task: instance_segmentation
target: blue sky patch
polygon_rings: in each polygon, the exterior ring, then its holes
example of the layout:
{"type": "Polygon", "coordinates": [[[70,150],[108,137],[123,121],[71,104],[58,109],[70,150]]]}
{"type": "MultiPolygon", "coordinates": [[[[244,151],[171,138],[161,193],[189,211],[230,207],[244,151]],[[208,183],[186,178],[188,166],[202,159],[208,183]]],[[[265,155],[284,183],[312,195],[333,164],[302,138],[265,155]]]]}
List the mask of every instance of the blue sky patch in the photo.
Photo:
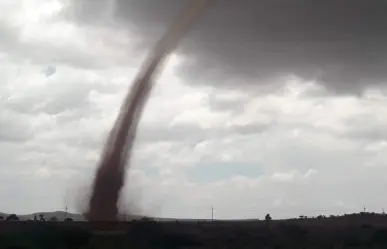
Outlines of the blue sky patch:
{"type": "Polygon", "coordinates": [[[49,77],[56,73],[56,67],[54,66],[49,66],[44,70],[44,74],[48,77],[49,77]]]}
{"type": "Polygon", "coordinates": [[[218,163],[212,163],[200,164],[188,169],[187,172],[187,176],[190,181],[197,183],[208,183],[230,178],[230,177],[238,175],[242,175],[248,177],[256,177],[262,175],[263,171],[262,167],[257,164],[239,162],[228,163],[224,162],[218,163]]]}

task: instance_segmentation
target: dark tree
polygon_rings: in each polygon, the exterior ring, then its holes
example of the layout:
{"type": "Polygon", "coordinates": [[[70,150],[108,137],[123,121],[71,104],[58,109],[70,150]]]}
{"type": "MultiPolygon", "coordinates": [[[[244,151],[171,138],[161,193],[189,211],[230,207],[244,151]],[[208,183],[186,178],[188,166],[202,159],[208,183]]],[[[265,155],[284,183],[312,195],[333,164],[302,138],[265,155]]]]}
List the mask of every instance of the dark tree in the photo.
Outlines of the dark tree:
{"type": "Polygon", "coordinates": [[[6,220],[9,221],[19,221],[19,217],[15,214],[9,214],[11,215],[7,216],[6,220]]]}
{"type": "Polygon", "coordinates": [[[45,221],[44,214],[39,214],[40,220],[41,221],[45,221]]]}
{"type": "Polygon", "coordinates": [[[56,216],[52,216],[50,219],[50,221],[58,221],[58,218],[56,216]]]}
{"type": "Polygon", "coordinates": [[[268,214],[265,216],[266,226],[269,226],[269,224],[272,219],[270,215],[271,214],[268,214]]]}

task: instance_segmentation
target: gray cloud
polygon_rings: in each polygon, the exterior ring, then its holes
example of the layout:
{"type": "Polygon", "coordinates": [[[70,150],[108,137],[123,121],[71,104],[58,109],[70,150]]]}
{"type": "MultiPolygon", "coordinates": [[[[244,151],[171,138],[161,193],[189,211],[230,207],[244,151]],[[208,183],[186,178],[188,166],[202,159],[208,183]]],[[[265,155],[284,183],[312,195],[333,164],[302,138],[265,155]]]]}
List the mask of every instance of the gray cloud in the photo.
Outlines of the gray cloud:
{"type": "MultiPolygon", "coordinates": [[[[258,84],[279,75],[294,74],[304,78],[317,79],[323,82],[333,90],[341,92],[359,92],[367,85],[383,83],[387,77],[387,51],[384,46],[387,39],[387,17],[385,13],[387,2],[382,0],[349,0],[339,1],[333,0],[319,1],[297,0],[265,0],[261,1],[251,0],[224,0],[215,2],[186,38],[181,48],[188,55],[195,59],[182,69],[182,74],[195,78],[210,76],[225,79],[232,77],[254,79],[254,83],[258,84]]],[[[114,7],[106,8],[109,1],[82,0],[74,3],[78,19],[91,23],[106,14],[102,8],[108,9],[118,23],[127,23],[140,36],[144,39],[144,48],[148,48],[185,5],[189,0],[164,0],[160,1],[144,0],[116,0],[114,7]]],[[[239,82],[238,87],[242,86],[244,82],[239,82]]],[[[218,84],[225,86],[224,82],[218,84]]]]}
{"type": "Polygon", "coordinates": [[[271,124],[257,123],[256,124],[236,125],[232,125],[228,127],[221,127],[206,129],[204,129],[194,125],[178,125],[170,127],[166,127],[154,126],[143,127],[139,129],[139,140],[145,142],[190,142],[194,144],[203,140],[210,136],[219,138],[226,137],[230,134],[239,135],[243,136],[244,135],[258,134],[266,131],[271,128],[271,124]]]}
{"type": "MultiPolygon", "coordinates": [[[[140,202],[160,202],[162,216],[189,217],[208,217],[210,213],[208,207],[215,206],[217,218],[261,217],[268,211],[276,217],[320,214],[320,209],[326,209],[326,214],[345,212],[358,212],[365,204],[371,211],[379,211],[386,203],[382,196],[386,183],[385,179],[386,143],[381,140],[387,137],[384,129],[387,119],[385,92],[375,92],[354,97],[333,96],[324,86],[302,83],[296,78],[276,80],[259,84],[262,78],[270,78],[278,72],[290,71],[310,76],[322,66],[329,69],[333,80],[343,78],[348,84],[348,72],[374,79],[379,74],[358,70],[356,59],[372,56],[374,49],[367,48],[361,52],[343,46],[353,41],[356,49],[362,44],[384,41],[377,31],[384,24],[378,24],[367,30],[358,23],[350,30],[340,33],[346,27],[343,23],[334,30],[330,23],[316,25],[319,29],[306,34],[307,24],[302,22],[304,17],[324,19],[316,12],[292,14],[283,12],[276,4],[291,9],[290,1],[241,1],[221,0],[216,2],[185,40],[180,49],[194,60],[160,78],[161,86],[154,92],[141,125],[131,176],[139,187],[130,179],[123,196],[132,201],[131,192],[141,188],[140,202]],[[344,65],[346,79],[334,73],[339,65],[344,65]],[[367,31],[371,39],[355,37],[359,30],[367,31]],[[218,87],[191,87],[199,81],[218,87]],[[254,18],[254,6],[260,2],[266,11],[257,10],[254,18]],[[257,43],[256,33],[265,35],[257,43]],[[262,48],[250,51],[248,46],[262,48]],[[182,73],[182,78],[176,77],[175,72],[182,73]],[[256,27],[249,22],[256,19],[256,27]],[[332,68],[325,66],[333,61],[332,68]],[[232,9],[227,3],[235,4],[232,9]]],[[[110,125],[135,69],[127,64],[133,59],[140,61],[139,54],[143,54],[188,0],[174,1],[154,1],[142,0],[116,1],[116,12],[111,1],[79,0],[67,14],[67,18],[75,18],[79,23],[68,23],[79,31],[64,38],[63,33],[55,34],[49,39],[40,38],[48,26],[57,27],[57,23],[34,24],[39,32],[31,34],[31,39],[19,39],[23,28],[13,28],[4,22],[0,49],[5,54],[0,59],[2,80],[0,84],[0,154],[2,171],[0,193],[8,201],[0,206],[0,211],[24,213],[29,212],[61,209],[76,203],[63,195],[73,196],[82,189],[78,183],[88,183],[110,125]],[[140,37],[143,49],[132,53],[132,37],[136,41],[140,37]],[[55,65],[57,72],[47,78],[42,71],[49,65],[55,65]],[[87,49],[72,43],[60,43],[80,39],[87,45],[87,49]],[[73,186],[72,191],[66,192],[67,186],[73,186]],[[44,202],[33,201],[44,198],[44,202]]],[[[326,85],[335,90],[347,90],[348,85],[326,85]]],[[[332,20],[349,21],[347,17],[339,18],[337,13],[332,13],[332,20]]],[[[329,7],[318,6],[323,13],[328,13],[329,7]]],[[[360,11],[370,11],[374,1],[360,11]]],[[[361,5],[355,0],[352,6],[361,5]]]]}
{"type": "Polygon", "coordinates": [[[2,109],[0,117],[0,142],[22,142],[27,140],[33,138],[34,135],[30,126],[26,121],[26,117],[29,117],[25,115],[20,115],[4,108],[6,107],[0,103],[0,108],[2,109]]]}
{"type": "MultiPolygon", "coordinates": [[[[23,29],[6,21],[0,21],[0,51],[5,51],[9,58],[7,58],[10,62],[21,63],[29,61],[35,64],[40,64],[45,66],[50,65],[63,65],[85,69],[97,69],[116,68],[117,64],[124,65],[130,65],[138,62],[142,55],[134,53],[140,50],[133,50],[137,45],[135,41],[131,42],[129,47],[126,41],[120,41],[120,35],[104,34],[102,30],[94,30],[84,26],[82,32],[91,32],[87,36],[77,38],[86,42],[88,46],[83,46],[82,41],[66,40],[62,43],[57,41],[53,41],[49,39],[34,40],[28,39],[23,39],[23,29]],[[119,49],[119,53],[109,51],[104,54],[100,54],[102,50],[91,45],[96,39],[102,42],[104,47],[110,47],[114,46],[119,49]],[[89,37],[88,36],[94,36],[94,39],[89,37]]],[[[45,32],[47,27],[43,27],[43,29],[37,31],[45,32]]],[[[109,31],[115,32],[113,28],[109,31]]],[[[60,19],[52,21],[54,23],[60,19]]],[[[51,32],[49,29],[47,32],[51,32]]]]}

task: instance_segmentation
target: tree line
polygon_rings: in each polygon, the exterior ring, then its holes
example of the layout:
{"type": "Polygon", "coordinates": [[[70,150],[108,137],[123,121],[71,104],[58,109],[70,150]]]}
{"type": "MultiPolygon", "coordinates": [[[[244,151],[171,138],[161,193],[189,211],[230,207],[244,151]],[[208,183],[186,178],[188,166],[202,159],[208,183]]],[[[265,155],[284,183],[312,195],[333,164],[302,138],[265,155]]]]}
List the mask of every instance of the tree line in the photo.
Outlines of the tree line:
{"type": "MultiPolygon", "coordinates": [[[[1,215],[0,216],[0,221],[18,221],[21,219],[15,214],[11,214],[5,217],[1,215]]],[[[34,215],[33,221],[36,221],[45,222],[46,220],[44,214],[40,214],[38,215],[34,215]]],[[[59,219],[55,216],[53,216],[48,219],[50,221],[59,221],[59,219]]],[[[73,221],[73,219],[68,217],[63,220],[68,222],[73,221]]],[[[31,219],[28,219],[28,221],[32,221],[31,219]]]]}

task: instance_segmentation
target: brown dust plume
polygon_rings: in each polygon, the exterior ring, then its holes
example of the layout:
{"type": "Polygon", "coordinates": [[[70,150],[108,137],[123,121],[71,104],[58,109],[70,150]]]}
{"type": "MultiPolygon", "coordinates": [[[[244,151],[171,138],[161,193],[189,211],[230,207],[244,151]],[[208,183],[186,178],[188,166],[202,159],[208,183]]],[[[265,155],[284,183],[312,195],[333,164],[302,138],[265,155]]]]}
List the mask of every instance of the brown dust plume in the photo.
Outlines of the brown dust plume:
{"type": "Polygon", "coordinates": [[[179,40],[193,22],[200,12],[206,7],[210,0],[194,0],[187,8],[157,44],[136,77],[133,85],[123,102],[118,116],[110,133],[99,163],[94,180],[88,210],[86,214],[88,220],[93,221],[113,221],[117,219],[118,213],[118,208],[117,206],[121,189],[124,185],[126,164],[130,159],[138,125],[146,102],[152,89],[155,76],[169,53],[177,44],[179,40]]]}

